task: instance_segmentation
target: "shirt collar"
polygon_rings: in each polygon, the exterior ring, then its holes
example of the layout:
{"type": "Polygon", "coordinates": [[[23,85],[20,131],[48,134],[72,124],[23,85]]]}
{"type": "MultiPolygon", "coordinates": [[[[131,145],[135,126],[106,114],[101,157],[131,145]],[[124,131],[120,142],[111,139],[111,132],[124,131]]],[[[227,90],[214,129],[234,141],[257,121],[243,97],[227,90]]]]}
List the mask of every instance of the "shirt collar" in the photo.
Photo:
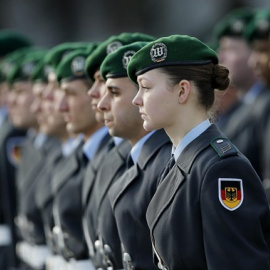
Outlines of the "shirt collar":
{"type": "Polygon", "coordinates": [[[144,143],[145,143],[145,141],[156,131],[153,131],[149,133],[140,139],[132,148],[130,154],[131,152],[132,161],[133,159],[134,164],[137,163],[138,158],[144,143]]]}
{"type": "Polygon", "coordinates": [[[211,125],[210,121],[207,119],[196,126],[186,134],[178,144],[176,148],[173,147],[172,152],[173,156],[174,154],[175,162],[181,154],[185,147],[199,136],[211,125]]]}
{"type": "Polygon", "coordinates": [[[84,153],[90,161],[92,159],[96,152],[102,139],[108,134],[108,128],[104,126],[91,135],[89,139],[84,143],[83,147],[83,151],[84,153]]]}
{"type": "Polygon", "coordinates": [[[35,138],[34,141],[34,146],[36,149],[40,149],[44,144],[48,137],[46,134],[42,133],[38,133],[35,138]]]}
{"type": "Polygon", "coordinates": [[[6,106],[2,106],[1,108],[0,106],[0,116],[6,117],[7,113],[7,107],[6,106]]]}
{"type": "Polygon", "coordinates": [[[0,127],[6,118],[7,116],[7,108],[4,106],[3,105],[0,109],[0,127]]]}
{"type": "Polygon", "coordinates": [[[62,151],[62,155],[65,157],[67,157],[72,153],[75,148],[76,144],[80,144],[77,142],[82,141],[82,138],[80,136],[75,138],[71,138],[67,139],[64,143],[62,143],[61,147],[62,151]]]}
{"type": "Polygon", "coordinates": [[[114,136],[113,139],[116,146],[120,144],[123,140],[123,138],[117,137],[114,136]]]}

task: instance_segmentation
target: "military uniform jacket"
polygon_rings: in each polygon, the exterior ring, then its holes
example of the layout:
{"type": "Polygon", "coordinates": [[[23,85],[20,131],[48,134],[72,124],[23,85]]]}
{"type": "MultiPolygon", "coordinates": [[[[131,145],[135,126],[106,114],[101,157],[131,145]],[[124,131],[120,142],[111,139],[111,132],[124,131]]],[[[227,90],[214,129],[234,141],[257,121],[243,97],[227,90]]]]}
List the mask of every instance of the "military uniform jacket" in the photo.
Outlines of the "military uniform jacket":
{"type": "Polygon", "coordinates": [[[95,249],[96,255],[93,259],[97,268],[102,267],[105,269],[113,264],[115,270],[123,268],[122,263],[122,255],[120,242],[114,217],[107,193],[111,185],[123,174],[126,169],[126,159],[131,149],[131,145],[128,141],[124,140],[109,151],[104,158],[102,165],[98,171],[92,193],[85,214],[89,232],[92,240],[100,248],[96,250],[95,249]]]}
{"type": "Polygon", "coordinates": [[[54,225],[53,215],[52,210],[53,200],[52,183],[51,183],[54,172],[58,169],[58,165],[61,161],[63,157],[60,145],[56,147],[50,154],[47,159],[45,164],[40,173],[39,180],[36,187],[36,191],[34,195],[35,200],[37,204],[38,209],[41,214],[44,229],[46,238],[46,242],[52,251],[56,252],[56,245],[53,238],[52,232],[54,225]]]}
{"type": "Polygon", "coordinates": [[[270,135],[270,119],[269,117],[268,124],[265,134],[264,143],[265,152],[264,150],[264,164],[263,181],[263,185],[265,189],[268,198],[269,204],[270,202],[270,165],[269,167],[270,161],[270,150],[269,152],[270,146],[270,139],[269,141],[270,135]]]}
{"type": "Polygon", "coordinates": [[[109,192],[110,201],[113,209],[122,246],[123,258],[123,264],[125,269],[156,269],[152,260],[152,249],[149,230],[146,221],[146,210],[149,203],[156,190],[159,177],[168,161],[170,157],[172,146],[169,138],[163,130],[158,130],[148,138],[144,144],[136,164],[126,171],[124,175],[114,183],[109,192]]]}
{"type": "Polygon", "coordinates": [[[264,171],[263,173],[263,168],[264,160],[263,162],[265,147],[264,136],[267,122],[270,116],[270,88],[265,87],[260,93],[252,104],[244,104],[240,105],[228,122],[226,126],[221,129],[222,131],[232,142],[250,161],[259,176],[263,179],[264,171]]]}
{"type": "MultiPolygon", "coordinates": [[[[0,268],[5,269],[9,266],[15,267],[16,263],[15,248],[16,237],[14,219],[17,211],[16,192],[16,172],[18,163],[21,162],[21,144],[25,137],[25,130],[20,130],[14,127],[7,118],[1,123],[0,129],[0,225],[3,224],[7,225],[11,229],[12,241],[10,245],[13,248],[8,247],[10,251],[7,255],[1,247],[0,262],[0,268]],[[8,266],[4,263],[9,260],[8,266]]],[[[7,247],[4,247],[5,250],[7,247]]]]}
{"type": "Polygon", "coordinates": [[[83,181],[82,188],[82,200],[83,208],[86,209],[90,196],[96,177],[97,172],[103,161],[103,158],[114,145],[114,143],[112,137],[111,137],[108,132],[101,141],[101,142],[96,153],[92,161],[87,165],[85,177],[83,181]]]}
{"type": "Polygon", "coordinates": [[[53,205],[54,221],[56,225],[60,227],[61,231],[61,237],[63,237],[63,242],[59,241],[59,251],[66,260],[73,258],[78,260],[87,258],[87,250],[83,235],[81,219],[82,215],[82,204],[81,199],[82,181],[84,177],[88,160],[84,154],[82,149],[83,143],[81,143],[69,157],[64,158],[60,165],[60,169],[54,173],[52,181],[52,186],[54,198],[53,205]]]}
{"type": "Polygon", "coordinates": [[[31,160],[31,164],[29,168],[25,168],[28,172],[25,179],[24,184],[21,188],[20,193],[20,209],[19,216],[23,216],[27,222],[26,227],[23,228],[22,234],[25,240],[33,244],[46,244],[43,223],[40,209],[37,203],[36,198],[38,187],[39,182],[44,175],[44,167],[47,161],[48,157],[54,153],[60,147],[60,143],[57,139],[49,136],[40,149],[37,149],[36,148],[31,160]]]}
{"type": "MultiPolygon", "coordinates": [[[[83,232],[82,222],[84,199],[86,200],[88,194],[84,190],[92,186],[92,182],[88,183],[85,183],[89,167],[93,162],[89,162],[83,153],[82,145],[80,145],[74,152],[73,154],[62,160],[59,166],[61,168],[55,173],[52,182],[54,198],[53,207],[53,211],[57,213],[56,215],[60,223],[64,243],[60,243],[60,247],[59,245],[61,255],[67,260],[74,258],[77,260],[85,259],[89,257],[88,251],[83,232]]],[[[95,155],[98,156],[102,153],[104,147],[106,147],[106,143],[111,137],[108,135],[103,138],[100,144],[95,155]]],[[[96,160],[94,156],[93,161],[96,160]]],[[[54,222],[55,221],[55,214],[54,217],[54,222]]]]}
{"type": "Polygon", "coordinates": [[[244,156],[240,154],[216,127],[212,125],[184,149],[174,166],[159,186],[147,209],[147,220],[150,230],[153,246],[158,258],[160,269],[175,269],[179,270],[200,269],[216,270],[239,269],[261,270],[270,269],[269,259],[270,229],[270,214],[266,196],[260,180],[248,161],[244,156]]]}
{"type": "MultiPolygon", "coordinates": [[[[0,192],[0,223],[9,223],[12,227],[14,218],[16,211],[16,187],[15,189],[16,184],[15,181],[17,165],[15,158],[12,158],[12,150],[9,146],[14,140],[14,142],[19,139],[22,143],[25,137],[25,130],[20,130],[15,128],[10,122],[7,117],[2,124],[0,128],[0,192]]],[[[21,162],[20,156],[22,152],[18,149],[19,150],[17,162],[21,162]]]]}

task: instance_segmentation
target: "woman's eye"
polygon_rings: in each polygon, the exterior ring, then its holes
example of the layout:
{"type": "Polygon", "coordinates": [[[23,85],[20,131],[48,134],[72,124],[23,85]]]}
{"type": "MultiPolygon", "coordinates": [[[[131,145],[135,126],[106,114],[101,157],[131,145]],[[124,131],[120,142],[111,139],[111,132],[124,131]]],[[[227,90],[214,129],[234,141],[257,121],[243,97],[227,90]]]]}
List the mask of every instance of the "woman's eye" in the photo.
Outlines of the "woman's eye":
{"type": "Polygon", "coordinates": [[[140,88],[145,90],[150,89],[148,87],[144,86],[140,86],[140,88]]]}

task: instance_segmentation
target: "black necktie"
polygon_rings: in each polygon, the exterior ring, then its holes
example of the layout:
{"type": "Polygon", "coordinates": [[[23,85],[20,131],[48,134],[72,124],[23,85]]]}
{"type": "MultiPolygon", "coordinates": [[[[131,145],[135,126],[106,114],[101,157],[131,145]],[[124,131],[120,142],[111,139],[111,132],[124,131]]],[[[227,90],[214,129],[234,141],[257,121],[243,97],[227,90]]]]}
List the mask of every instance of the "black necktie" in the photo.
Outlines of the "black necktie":
{"type": "Polygon", "coordinates": [[[134,163],[130,152],[129,154],[126,161],[126,168],[128,169],[134,165],[134,163]]]}
{"type": "Polygon", "coordinates": [[[159,183],[160,184],[164,179],[172,168],[174,166],[175,162],[174,155],[172,155],[167,164],[160,178],[159,183]]]}
{"type": "Polygon", "coordinates": [[[107,147],[107,149],[108,153],[110,150],[113,150],[111,149],[115,147],[115,143],[112,137],[108,142],[107,147]]]}

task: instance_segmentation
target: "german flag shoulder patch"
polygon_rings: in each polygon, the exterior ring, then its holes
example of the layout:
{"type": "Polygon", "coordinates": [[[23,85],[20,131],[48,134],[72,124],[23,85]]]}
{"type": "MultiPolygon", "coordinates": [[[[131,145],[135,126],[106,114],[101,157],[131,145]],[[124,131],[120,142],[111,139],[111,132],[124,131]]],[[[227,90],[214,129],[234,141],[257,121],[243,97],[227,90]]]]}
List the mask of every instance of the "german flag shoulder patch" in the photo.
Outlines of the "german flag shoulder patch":
{"type": "Polygon", "coordinates": [[[243,201],[244,197],[243,184],[242,179],[228,178],[219,178],[218,189],[219,200],[222,206],[226,208],[228,210],[233,211],[240,207],[243,201]]]}

